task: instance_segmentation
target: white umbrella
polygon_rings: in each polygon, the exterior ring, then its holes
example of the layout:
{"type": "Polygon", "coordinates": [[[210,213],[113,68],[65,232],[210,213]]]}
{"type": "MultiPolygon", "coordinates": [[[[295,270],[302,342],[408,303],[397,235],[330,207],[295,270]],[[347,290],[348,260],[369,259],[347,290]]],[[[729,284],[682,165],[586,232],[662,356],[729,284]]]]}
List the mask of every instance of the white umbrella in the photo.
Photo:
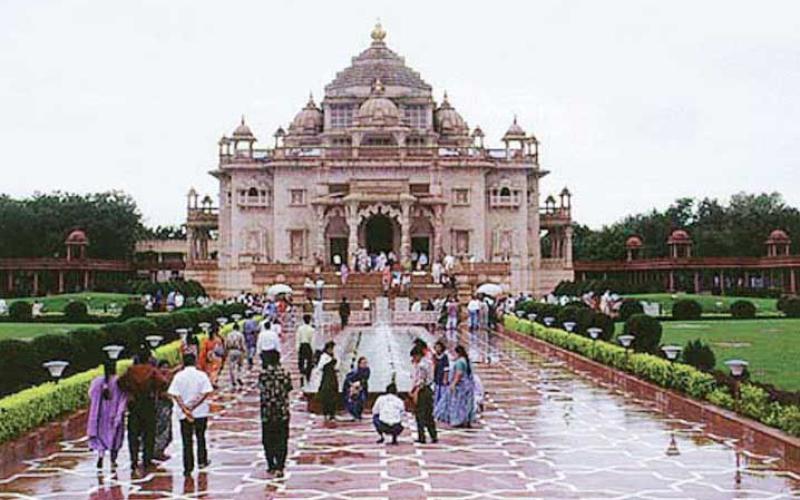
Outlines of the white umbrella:
{"type": "Polygon", "coordinates": [[[493,283],[485,283],[477,288],[476,293],[479,294],[488,295],[494,297],[503,293],[503,290],[501,286],[493,283]]]}
{"type": "Polygon", "coordinates": [[[267,295],[274,296],[284,294],[292,294],[293,292],[292,288],[285,284],[276,284],[269,287],[267,291],[267,295]]]}

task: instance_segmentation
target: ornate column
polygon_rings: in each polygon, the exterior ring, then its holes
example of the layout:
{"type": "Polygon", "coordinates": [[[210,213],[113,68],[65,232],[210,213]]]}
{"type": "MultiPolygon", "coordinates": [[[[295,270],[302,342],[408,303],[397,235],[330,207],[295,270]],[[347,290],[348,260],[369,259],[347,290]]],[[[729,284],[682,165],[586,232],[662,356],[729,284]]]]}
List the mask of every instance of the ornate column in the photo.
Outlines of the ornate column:
{"type": "Polygon", "coordinates": [[[325,207],[321,205],[315,205],[316,225],[316,233],[315,238],[316,254],[324,261],[330,261],[325,259],[326,250],[325,233],[325,222],[324,211],[325,207]]]}
{"type": "Polygon", "coordinates": [[[60,293],[64,293],[64,272],[62,271],[58,271],[58,292],[60,293]]]}
{"type": "Polygon", "coordinates": [[[400,258],[401,263],[405,266],[406,264],[410,262],[411,246],[410,225],[410,214],[411,202],[401,202],[401,214],[399,222],[401,226],[400,258]]]}
{"type": "Polygon", "coordinates": [[[39,286],[39,276],[38,272],[34,271],[33,276],[33,294],[34,296],[38,296],[39,286]]]}
{"type": "Polygon", "coordinates": [[[346,207],[346,218],[349,230],[348,243],[348,258],[352,266],[358,247],[358,229],[359,223],[358,206],[357,202],[351,202],[346,207]]]}
{"type": "Polygon", "coordinates": [[[444,227],[443,206],[439,205],[435,205],[433,208],[433,217],[434,239],[433,254],[431,257],[431,262],[443,258],[443,235],[444,227]]]}
{"type": "Polygon", "coordinates": [[[565,230],[564,249],[563,247],[564,259],[567,267],[572,267],[573,255],[573,230],[572,226],[566,226],[565,230]]]}

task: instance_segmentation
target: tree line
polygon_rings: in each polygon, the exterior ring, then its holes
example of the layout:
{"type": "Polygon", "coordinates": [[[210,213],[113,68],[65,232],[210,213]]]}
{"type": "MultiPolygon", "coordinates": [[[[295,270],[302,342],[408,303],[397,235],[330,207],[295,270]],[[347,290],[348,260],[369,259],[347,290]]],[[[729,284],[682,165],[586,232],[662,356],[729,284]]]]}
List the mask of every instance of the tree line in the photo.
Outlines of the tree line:
{"type": "Polygon", "coordinates": [[[792,253],[796,253],[800,242],[800,210],[787,205],[779,193],[750,194],[742,192],[732,196],[729,203],[725,204],[717,199],[707,198],[700,200],[689,198],[679,198],[664,211],[654,209],[650,212],[628,216],[620,221],[596,230],[577,223],[574,228],[574,260],[621,260],[626,257],[625,242],[629,236],[638,235],[643,241],[642,256],[647,258],[668,257],[667,239],[672,231],[679,228],[687,230],[693,241],[693,256],[721,256],[728,257],[763,256],[765,252],[765,241],[773,229],[781,229],[787,232],[792,241],[792,253]]]}

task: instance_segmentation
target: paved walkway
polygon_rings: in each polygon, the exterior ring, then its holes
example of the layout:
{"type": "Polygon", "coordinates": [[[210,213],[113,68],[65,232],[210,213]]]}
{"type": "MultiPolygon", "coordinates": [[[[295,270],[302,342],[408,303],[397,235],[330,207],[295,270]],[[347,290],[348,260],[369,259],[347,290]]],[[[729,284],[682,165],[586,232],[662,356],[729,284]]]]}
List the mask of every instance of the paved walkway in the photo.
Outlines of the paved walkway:
{"type": "MultiPolygon", "coordinates": [[[[405,432],[399,446],[375,445],[376,437],[368,423],[338,422],[326,425],[319,416],[308,414],[299,393],[294,394],[289,463],[285,479],[275,480],[265,473],[254,373],[248,376],[249,390],[234,395],[223,393],[216,398],[220,408],[209,429],[211,467],[190,480],[182,478],[179,441],[168,449],[174,458],[144,477],[131,477],[126,453],[121,454],[119,471],[97,471],[85,440],[64,443],[59,453],[33,461],[26,472],[0,480],[0,498],[218,498],[500,498],[787,498],[800,494],[800,477],[776,469],[771,460],[754,456],[704,435],[701,424],[666,417],[584,379],[507,341],[484,334],[465,336],[471,356],[487,390],[488,402],[476,428],[460,430],[443,429],[439,445],[413,445],[413,433],[405,432]]],[[[294,353],[287,361],[294,370],[294,353]]],[[[414,428],[410,415],[406,427],[414,428]]]]}

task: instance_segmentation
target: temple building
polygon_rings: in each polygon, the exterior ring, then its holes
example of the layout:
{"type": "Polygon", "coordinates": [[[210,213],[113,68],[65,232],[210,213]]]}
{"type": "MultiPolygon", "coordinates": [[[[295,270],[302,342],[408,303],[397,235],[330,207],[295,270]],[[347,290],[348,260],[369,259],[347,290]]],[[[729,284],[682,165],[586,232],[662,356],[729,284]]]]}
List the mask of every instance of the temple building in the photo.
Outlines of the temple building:
{"type": "Polygon", "coordinates": [[[264,272],[276,265],[312,266],[316,262],[349,261],[360,247],[370,252],[393,251],[403,263],[423,252],[433,260],[449,254],[472,266],[488,265],[493,275],[502,274],[509,290],[548,293],[559,281],[572,279],[571,195],[565,187],[558,202],[551,195],[541,207],[540,180],[549,173],[539,165],[539,141],[514,119],[502,138],[503,148],[486,148],[481,127],[470,128],[445,92],[438,102],[430,85],[386,44],[384,30],[378,23],[371,33],[371,44],[327,85],[319,104],[311,96],[286,129],[278,128],[266,149],[256,147],[256,136],[243,118],[231,135],[219,139],[219,164],[211,173],[219,182],[218,207],[192,190],[188,199],[188,248],[186,278],[199,280],[218,295],[259,290],[264,272]]]}

